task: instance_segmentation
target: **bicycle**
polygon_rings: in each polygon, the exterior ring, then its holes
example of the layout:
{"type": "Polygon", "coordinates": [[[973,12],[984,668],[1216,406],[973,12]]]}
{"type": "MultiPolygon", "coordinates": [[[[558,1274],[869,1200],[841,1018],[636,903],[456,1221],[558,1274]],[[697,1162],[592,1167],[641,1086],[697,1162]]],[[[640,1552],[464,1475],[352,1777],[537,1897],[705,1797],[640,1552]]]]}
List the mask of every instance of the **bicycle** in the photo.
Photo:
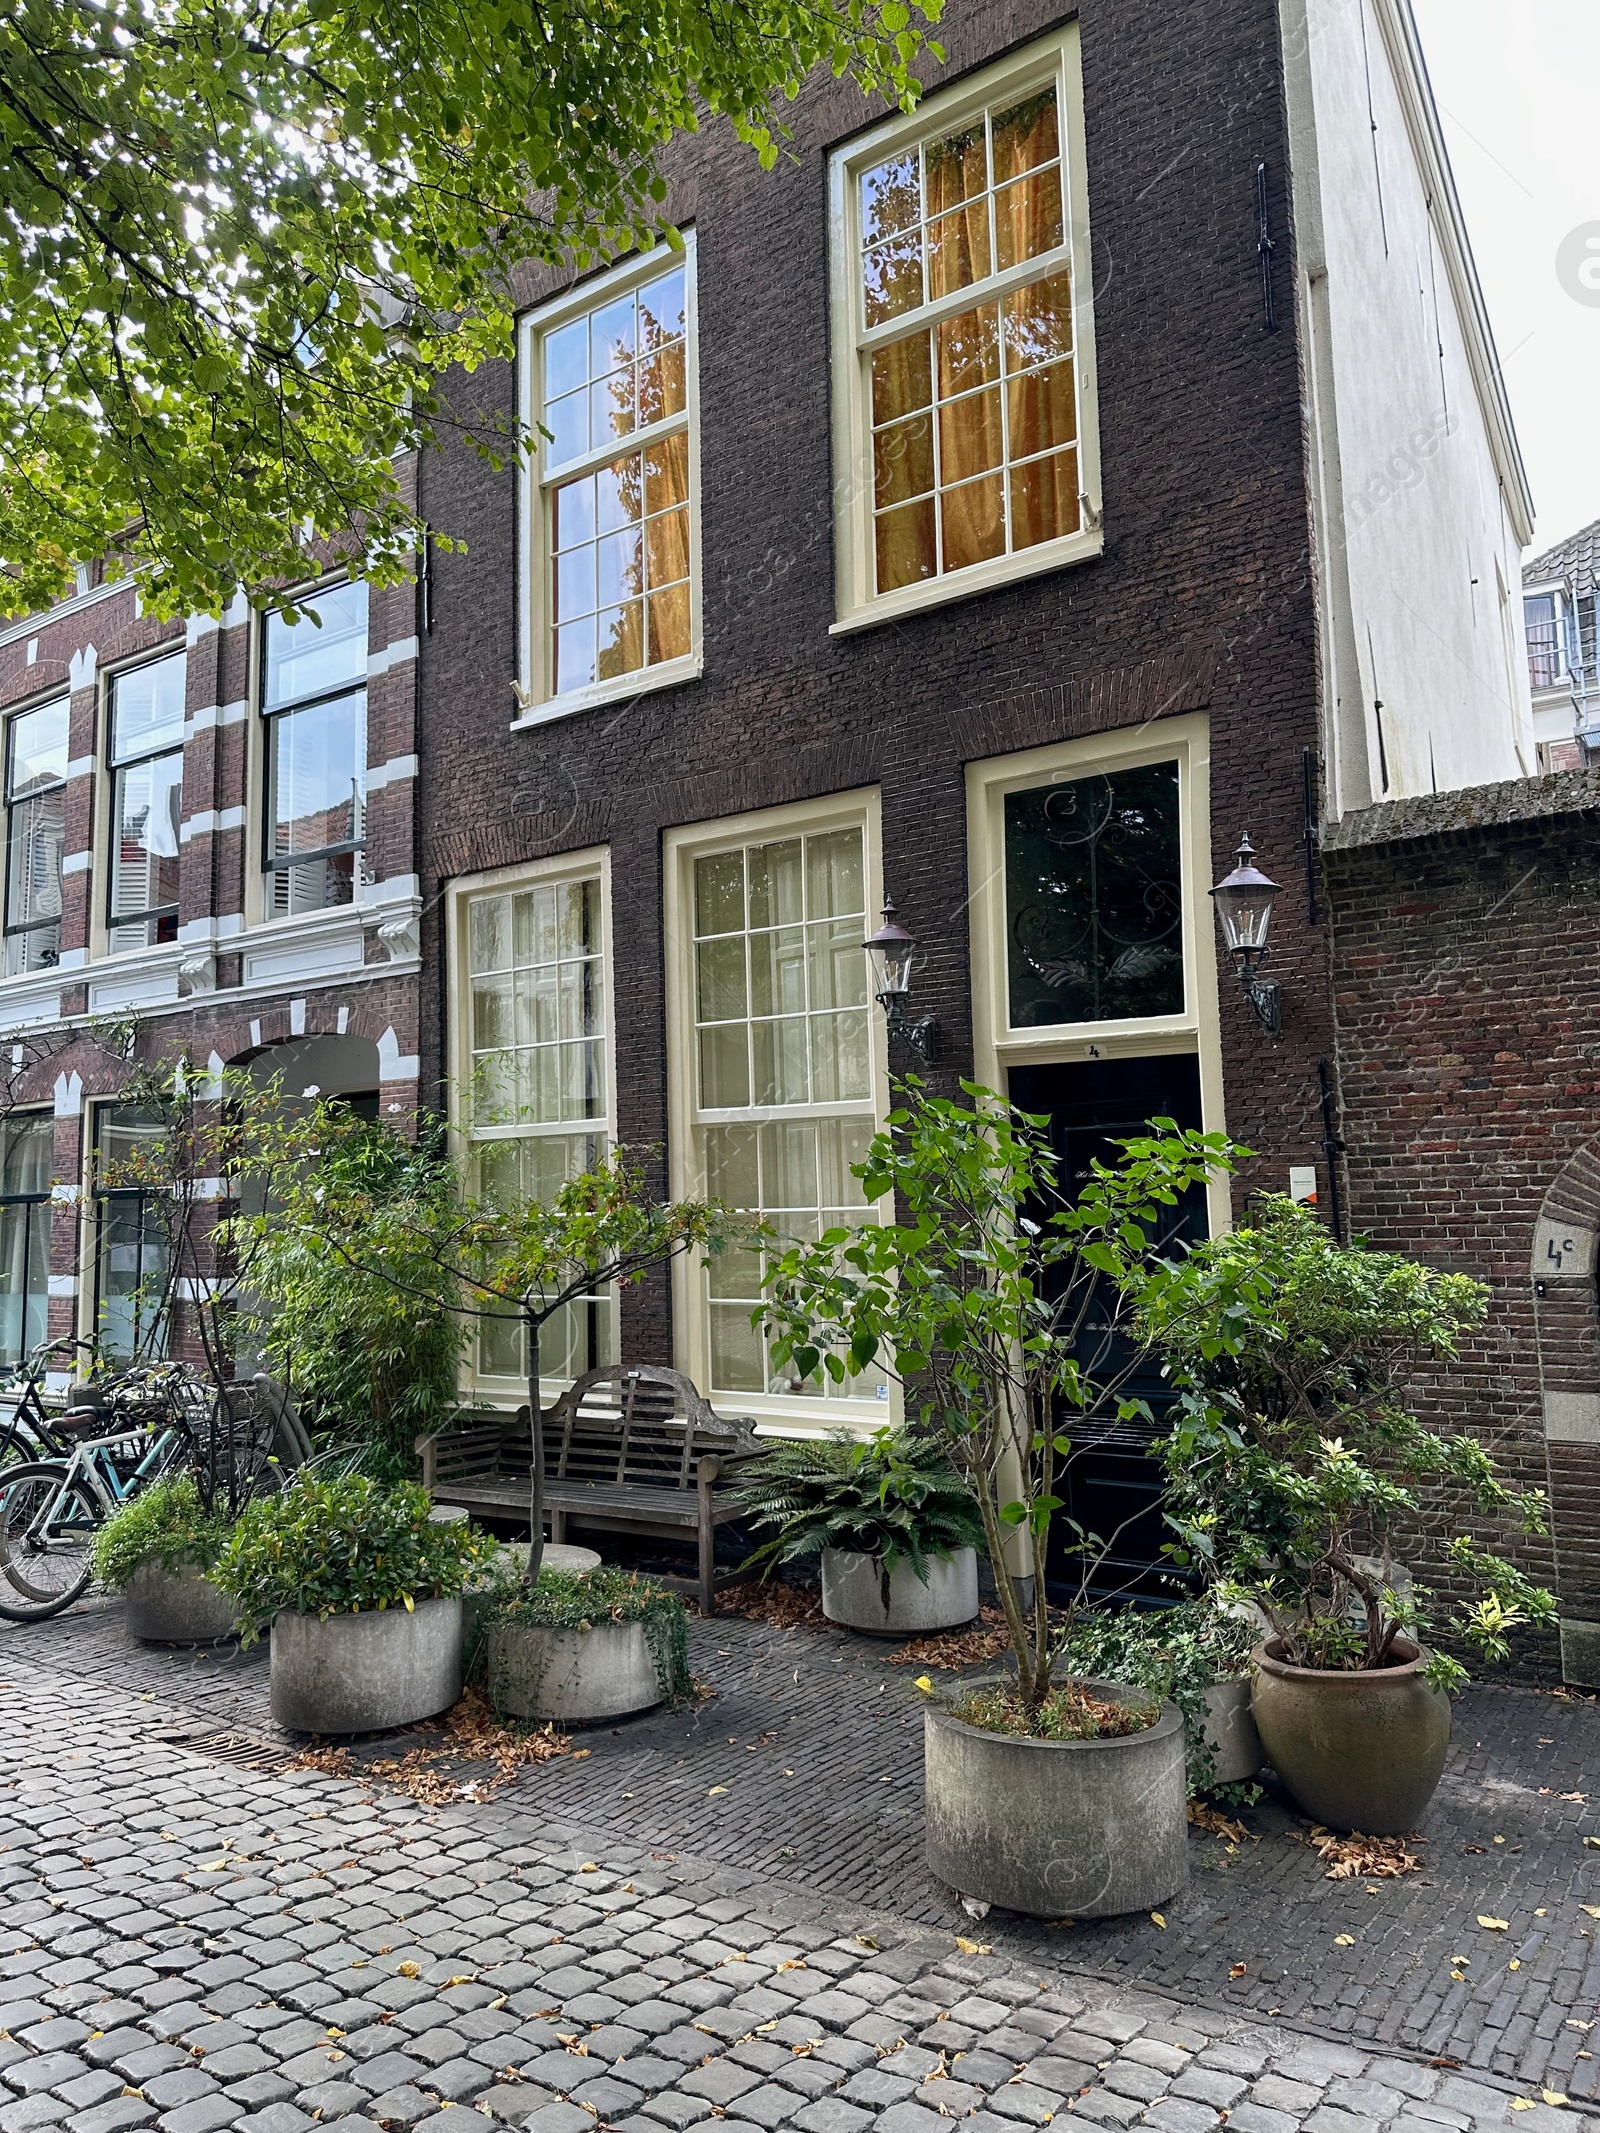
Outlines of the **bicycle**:
{"type": "MultiPolygon", "coordinates": [[[[18,1370],[22,1383],[10,1416],[0,1422],[0,1473],[17,1463],[69,1457],[72,1439],[60,1427],[60,1412],[46,1406],[42,1389],[48,1374],[47,1365],[51,1357],[64,1356],[70,1363],[80,1351],[87,1355],[91,1372],[101,1364],[99,1344],[91,1339],[61,1338],[38,1344],[18,1370]]],[[[96,1405],[104,1396],[103,1388],[91,1380],[74,1388],[81,1406],[96,1405]]]]}
{"type": "Polygon", "coordinates": [[[184,1364],[138,1365],[105,1388],[105,1408],[69,1411],[55,1419],[54,1431],[70,1441],[65,1457],[17,1464],[0,1471],[0,1618],[28,1622],[45,1620],[73,1605],[92,1581],[94,1537],[107,1518],[155,1483],[187,1469],[208,1502],[220,1502],[232,1516],[271,1478],[274,1419],[254,1410],[236,1414],[228,1387],[217,1387],[184,1364]]]}

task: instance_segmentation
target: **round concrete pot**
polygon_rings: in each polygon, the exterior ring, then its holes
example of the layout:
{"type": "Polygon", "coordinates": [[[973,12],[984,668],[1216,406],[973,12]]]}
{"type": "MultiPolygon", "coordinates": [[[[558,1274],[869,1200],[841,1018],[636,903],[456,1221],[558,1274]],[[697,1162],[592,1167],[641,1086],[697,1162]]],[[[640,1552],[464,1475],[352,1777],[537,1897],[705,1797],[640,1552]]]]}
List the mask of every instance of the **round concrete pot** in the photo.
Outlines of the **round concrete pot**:
{"type": "Polygon", "coordinates": [[[153,1559],[138,1564],[125,1590],[125,1618],[130,1633],[139,1640],[166,1643],[213,1643],[232,1637],[238,1632],[234,1605],[192,1561],[170,1569],[153,1559]]]}
{"type": "MultiPolygon", "coordinates": [[[[1188,1880],[1187,1791],[1182,1720],[1176,1708],[1167,1703],[1153,1727],[1121,1738],[1059,1743],[998,1734],[971,1727],[932,1704],[925,1711],[926,1859],[933,1874],[960,1893],[1037,1917],[1101,1917],[1148,1909],[1170,1899],[1188,1880]]],[[[1086,1683],[1099,1698],[1144,1703],[1138,1692],[1117,1684],[1086,1683]]]]}
{"type": "Polygon", "coordinates": [[[979,1610],[976,1551],[968,1546],[945,1558],[930,1556],[927,1560],[927,1581],[920,1580],[909,1560],[898,1564],[889,1581],[889,1605],[884,1605],[880,1558],[868,1554],[824,1548],[821,1557],[822,1608],[827,1620],[872,1635],[900,1637],[957,1627],[975,1619],[979,1610]]]}
{"type": "Polygon", "coordinates": [[[1206,1709],[1205,1740],[1211,1756],[1211,1767],[1205,1781],[1212,1786],[1248,1782],[1257,1776],[1266,1758],[1252,1712],[1253,1683],[1249,1677],[1215,1682],[1203,1692],[1206,1709]]]}
{"type": "Polygon", "coordinates": [[[403,1605],[326,1617],[286,1612],[275,1618],[271,1637],[270,1702],[273,1719],[285,1727],[318,1734],[350,1734],[391,1729],[439,1714],[459,1701],[463,1683],[463,1606],[460,1597],[422,1601],[409,1613],[403,1605]]]}
{"type": "Polygon", "coordinates": [[[1254,1652],[1253,1714],[1268,1759],[1297,1803],[1317,1821],[1331,1828],[1374,1835],[1403,1835],[1415,1826],[1439,1782],[1450,1737],[1451,1715],[1449,1699],[1420,1676],[1428,1655],[1414,1645],[1396,1640],[1397,1665],[1377,1671],[1335,1672],[1294,1667],[1283,1662],[1278,1639],[1269,1639],[1254,1652]]]}
{"type": "Polygon", "coordinates": [[[619,1717],[652,1708],[663,1700],[663,1690],[643,1622],[603,1622],[586,1631],[512,1622],[491,1623],[487,1633],[486,1692],[496,1708],[520,1717],[534,1717],[578,1725],[619,1717]]]}

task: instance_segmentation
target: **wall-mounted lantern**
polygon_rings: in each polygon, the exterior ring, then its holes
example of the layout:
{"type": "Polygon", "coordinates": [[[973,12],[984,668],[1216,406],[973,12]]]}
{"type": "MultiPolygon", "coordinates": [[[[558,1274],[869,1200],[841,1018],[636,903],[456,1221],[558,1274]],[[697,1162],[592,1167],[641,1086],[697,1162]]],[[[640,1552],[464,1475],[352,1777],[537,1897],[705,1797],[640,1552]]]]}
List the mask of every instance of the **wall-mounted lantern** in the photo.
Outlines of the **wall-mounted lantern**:
{"type": "Polygon", "coordinates": [[[895,921],[893,902],[885,896],[880,930],[865,941],[873,992],[884,1013],[890,1040],[902,1039],[926,1065],[933,1063],[936,1019],[930,1014],[913,1021],[907,1018],[906,1003],[909,995],[915,943],[914,937],[895,921]]]}
{"type": "Polygon", "coordinates": [[[1259,977],[1257,968],[1267,952],[1267,938],[1278,886],[1256,867],[1254,851],[1246,834],[1238,847],[1236,868],[1211,891],[1226,947],[1235,964],[1242,986],[1263,1028],[1275,1036],[1280,1032],[1282,1019],[1281,991],[1277,982],[1259,977]]]}

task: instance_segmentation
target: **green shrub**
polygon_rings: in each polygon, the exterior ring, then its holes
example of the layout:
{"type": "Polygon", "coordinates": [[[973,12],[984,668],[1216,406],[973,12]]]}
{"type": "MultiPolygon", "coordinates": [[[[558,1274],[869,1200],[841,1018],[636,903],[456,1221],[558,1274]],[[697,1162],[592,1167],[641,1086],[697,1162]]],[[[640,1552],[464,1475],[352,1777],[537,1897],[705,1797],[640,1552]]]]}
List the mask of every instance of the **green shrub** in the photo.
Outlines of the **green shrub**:
{"type": "Polygon", "coordinates": [[[1162,1715],[1160,1703],[1123,1704],[1094,1697],[1079,1682],[1069,1680],[1052,1689],[1035,1711],[1026,1706],[1011,1683],[974,1690],[952,1706],[951,1716],[982,1731],[1032,1739],[1069,1742],[1122,1738],[1150,1729],[1162,1715]]]}
{"type": "Polygon", "coordinates": [[[501,1573],[487,1620],[560,1630],[591,1629],[603,1623],[642,1622],[665,1698],[674,1699],[690,1694],[687,1611],[678,1595],[631,1572],[604,1565],[591,1571],[572,1573],[542,1567],[536,1587],[530,1588],[511,1571],[501,1573]]]}
{"type": "Polygon", "coordinates": [[[1252,1619],[1227,1611],[1210,1600],[1187,1601],[1161,1610],[1089,1611],[1076,1615],[1057,1651],[1057,1658],[1074,1676],[1110,1681],[1143,1689],[1176,1705],[1184,1722],[1190,1788],[1196,1793],[1211,1790],[1216,1758],[1206,1738],[1206,1689],[1218,1681],[1241,1678],[1261,1630],[1252,1619]]]}
{"type": "Polygon", "coordinates": [[[919,1580],[926,1583],[928,1557],[945,1558],[964,1546],[983,1547],[984,1535],[977,1503],[935,1439],[909,1429],[884,1427],[865,1441],[843,1435],[777,1445],[743,1470],[736,1493],[757,1526],[772,1529],[772,1536],[748,1560],[765,1575],[778,1566],[830,1548],[864,1554],[878,1560],[885,1592],[898,1564],[909,1561],[919,1580]]]}
{"type": "Polygon", "coordinates": [[[169,1571],[190,1564],[209,1573],[232,1530],[226,1517],[206,1514],[194,1478],[186,1474],[157,1483],[120,1508],[95,1535],[94,1571],[101,1584],[111,1591],[124,1591],[140,1565],[153,1560],[169,1571]]]}
{"type": "Polygon", "coordinates": [[[251,1641],[280,1611],[326,1616],[402,1605],[409,1611],[417,1601],[460,1594],[478,1568],[494,1559],[495,1543],[463,1522],[432,1522],[427,1492],[414,1483],[386,1487],[360,1474],[329,1480],[303,1478],[279,1496],[255,1501],[241,1516],[213,1571],[214,1582],[233,1598],[239,1610],[244,1641],[251,1641]]]}

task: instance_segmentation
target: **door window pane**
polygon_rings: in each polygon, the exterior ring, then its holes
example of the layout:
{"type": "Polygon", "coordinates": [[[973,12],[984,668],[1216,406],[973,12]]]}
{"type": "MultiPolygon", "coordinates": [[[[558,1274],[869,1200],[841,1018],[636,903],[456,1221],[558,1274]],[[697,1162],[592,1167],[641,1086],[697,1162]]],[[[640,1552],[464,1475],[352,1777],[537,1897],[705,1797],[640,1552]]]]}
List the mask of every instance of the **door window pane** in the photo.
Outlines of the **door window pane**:
{"type": "Polygon", "coordinates": [[[167,1282],[169,1251],[159,1162],[153,1153],[166,1128],[160,1117],[131,1107],[105,1106],[97,1112],[95,1146],[96,1281],[97,1328],[110,1355],[122,1360],[148,1360],[165,1354],[171,1331],[167,1282]]]}
{"type": "Polygon", "coordinates": [[[15,1367],[47,1336],[53,1122],[49,1115],[16,1115],[0,1124],[0,1363],[15,1367]]]}
{"type": "Polygon", "coordinates": [[[1080,778],[1005,796],[1004,822],[1010,1023],[1017,1028],[1180,1014],[1185,1004],[1178,765],[1172,762],[1080,778]]]}

